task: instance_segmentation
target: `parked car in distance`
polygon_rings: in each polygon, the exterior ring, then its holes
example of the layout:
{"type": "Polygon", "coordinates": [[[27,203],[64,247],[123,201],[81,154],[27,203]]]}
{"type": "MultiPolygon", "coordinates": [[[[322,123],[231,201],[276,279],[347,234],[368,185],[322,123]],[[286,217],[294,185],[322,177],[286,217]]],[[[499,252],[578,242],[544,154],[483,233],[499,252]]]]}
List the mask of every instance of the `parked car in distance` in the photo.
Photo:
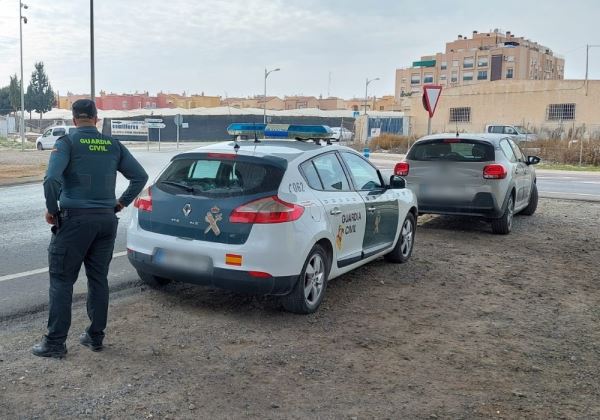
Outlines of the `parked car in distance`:
{"type": "Polygon", "coordinates": [[[487,124],[485,130],[486,133],[497,134],[503,134],[508,135],[512,137],[513,141],[522,142],[534,141],[538,140],[538,136],[525,128],[525,127],[517,125],[493,124],[487,124]]]}
{"type": "Polygon", "coordinates": [[[353,136],[353,132],[344,127],[330,127],[333,132],[332,140],[338,141],[348,141],[352,140],[353,136]]]}
{"type": "Polygon", "coordinates": [[[416,141],[410,149],[404,162],[398,163],[394,170],[395,174],[404,177],[407,183],[407,187],[413,191],[417,197],[420,213],[452,214],[483,217],[490,220],[494,233],[506,234],[511,231],[514,214],[532,215],[536,210],[538,198],[534,166],[541,160],[535,156],[525,156],[510,136],[491,134],[442,134],[427,136],[416,141]]]}
{"type": "Polygon", "coordinates": [[[69,133],[77,127],[74,126],[55,126],[47,129],[42,135],[37,138],[36,142],[36,146],[37,150],[45,150],[52,149],[55,143],[58,138],[65,135],[69,133]]]}
{"type": "MultiPolygon", "coordinates": [[[[310,313],[316,311],[324,296],[328,281],[382,256],[389,262],[404,263],[410,258],[414,242],[418,210],[415,195],[406,188],[403,178],[392,175],[387,181],[372,164],[357,152],[347,147],[290,139],[262,139],[226,142],[206,146],[175,156],[155,181],[136,199],[127,237],[128,258],[142,280],[150,284],[161,285],[173,280],[213,286],[251,294],[280,296],[284,307],[294,313],[310,313]]],[[[230,130],[235,135],[241,135],[243,130],[230,130]]],[[[314,138],[307,128],[302,134],[314,138]]]]}

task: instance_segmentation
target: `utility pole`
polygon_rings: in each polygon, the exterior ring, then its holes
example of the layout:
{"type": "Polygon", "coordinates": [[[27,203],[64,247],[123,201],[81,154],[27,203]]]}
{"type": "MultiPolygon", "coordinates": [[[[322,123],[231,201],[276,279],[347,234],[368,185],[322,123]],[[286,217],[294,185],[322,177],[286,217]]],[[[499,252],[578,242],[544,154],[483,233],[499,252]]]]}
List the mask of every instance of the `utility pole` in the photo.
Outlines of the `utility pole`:
{"type": "Polygon", "coordinates": [[[25,135],[25,128],[24,105],[24,96],[23,55],[23,34],[22,27],[23,23],[27,24],[27,18],[22,15],[22,9],[28,9],[28,6],[19,0],[20,6],[20,71],[21,75],[20,86],[21,117],[20,125],[21,151],[24,151],[25,135]]]}
{"type": "Polygon", "coordinates": [[[90,0],[90,38],[91,68],[91,92],[90,96],[92,101],[95,101],[95,66],[94,57],[95,53],[94,46],[94,4],[93,0],[90,0]]]}
{"type": "Polygon", "coordinates": [[[588,93],[588,84],[589,80],[588,76],[589,72],[589,52],[590,48],[595,48],[600,47],[600,45],[588,45],[590,44],[586,45],[586,59],[585,80],[585,94],[587,97],[588,93]]]}

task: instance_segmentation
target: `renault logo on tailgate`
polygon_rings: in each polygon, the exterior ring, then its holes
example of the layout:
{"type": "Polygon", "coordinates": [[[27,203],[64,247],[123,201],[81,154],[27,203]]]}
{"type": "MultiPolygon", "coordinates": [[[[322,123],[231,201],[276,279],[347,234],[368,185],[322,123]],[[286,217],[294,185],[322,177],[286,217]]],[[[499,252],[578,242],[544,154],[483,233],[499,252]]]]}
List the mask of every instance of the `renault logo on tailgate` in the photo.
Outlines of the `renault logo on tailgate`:
{"type": "Polygon", "coordinates": [[[192,208],[190,204],[188,202],[187,205],[186,203],[182,209],[183,214],[187,217],[188,217],[192,210],[192,208]]]}

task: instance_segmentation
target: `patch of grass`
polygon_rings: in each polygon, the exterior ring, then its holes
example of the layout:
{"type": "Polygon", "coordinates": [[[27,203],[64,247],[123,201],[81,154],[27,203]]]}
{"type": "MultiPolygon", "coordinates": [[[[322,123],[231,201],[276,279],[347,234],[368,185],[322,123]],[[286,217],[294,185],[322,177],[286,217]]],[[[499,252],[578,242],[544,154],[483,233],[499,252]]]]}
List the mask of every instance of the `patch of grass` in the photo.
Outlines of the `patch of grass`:
{"type": "Polygon", "coordinates": [[[536,167],[540,169],[562,170],[567,171],[589,171],[600,172],[600,166],[584,165],[581,166],[577,165],[564,164],[552,163],[542,163],[536,166],[536,167]]]}

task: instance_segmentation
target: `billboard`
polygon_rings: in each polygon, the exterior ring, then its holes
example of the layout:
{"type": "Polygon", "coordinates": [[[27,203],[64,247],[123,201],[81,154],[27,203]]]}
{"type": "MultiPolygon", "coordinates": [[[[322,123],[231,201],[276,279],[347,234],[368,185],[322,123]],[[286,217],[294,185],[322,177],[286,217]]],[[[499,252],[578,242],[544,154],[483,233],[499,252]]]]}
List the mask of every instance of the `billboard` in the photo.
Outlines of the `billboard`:
{"type": "Polygon", "coordinates": [[[111,120],[111,136],[148,136],[148,130],[146,122],[142,120],[141,121],[131,120],[111,120]]]}

